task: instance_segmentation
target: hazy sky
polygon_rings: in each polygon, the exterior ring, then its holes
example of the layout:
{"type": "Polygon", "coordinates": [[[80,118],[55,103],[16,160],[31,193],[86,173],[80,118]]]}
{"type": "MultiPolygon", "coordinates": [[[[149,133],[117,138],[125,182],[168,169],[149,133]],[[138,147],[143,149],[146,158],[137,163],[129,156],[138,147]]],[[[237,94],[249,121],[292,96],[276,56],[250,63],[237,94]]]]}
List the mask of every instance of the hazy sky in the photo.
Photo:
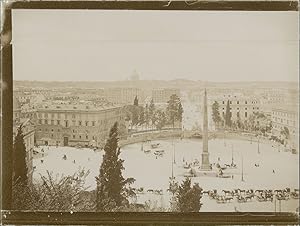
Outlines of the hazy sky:
{"type": "Polygon", "coordinates": [[[298,81],[298,12],[245,12],[229,11],[225,12],[205,11],[178,11],[86,10],[13,10],[13,50],[14,80],[55,80],[59,81],[74,80],[98,81],[103,80],[122,80],[127,78],[136,70],[140,75],[140,79],[161,79],[165,80],[180,78],[211,81],[264,81],[268,80],[291,81],[298,81]]]}

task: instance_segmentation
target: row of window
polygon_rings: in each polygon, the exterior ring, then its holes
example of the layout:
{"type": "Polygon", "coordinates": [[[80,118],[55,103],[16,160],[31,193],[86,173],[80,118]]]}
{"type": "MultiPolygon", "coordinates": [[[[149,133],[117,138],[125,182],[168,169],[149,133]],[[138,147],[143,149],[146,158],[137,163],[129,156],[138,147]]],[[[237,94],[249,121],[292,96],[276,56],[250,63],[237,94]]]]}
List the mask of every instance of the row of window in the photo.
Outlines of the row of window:
{"type": "MultiPolygon", "coordinates": [[[[253,107],[253,110],[259,110],[259,107],[253,107]]],[[[225,111],[225,108],[223,106],[222,110],[225,111]]],[[[235,109],[238,111],[241,109],[239,108],[235,109]]],[[[247,109],[249,108],[245,108],[245,111],[249,110],[247,109]]],[[[232,110],[231,106],[230,109],[231,110],[232,110]]]]}
{"type": "MultiPolygon", "coordinates": [[[[43,118],[44,115],[44,118],[49,119],[47,118],[52,118],[52,119],[56,118],[60,119],[61,118],[67,119],[69,115],[68,114],[60,113],[38,113],[38,118],[43,118]]],[[[71,116],[72,119],[75,119],[76,117],[75,113],[74,115],[73,113],[71,116]]],[[[77,117],[78,119],[78,114],[77,117]]]]}
{"type": "MultiPolygon", "coordinates": [[[[84,136],[87,141],[89,138],[89,136],[87,135],[85,136],[79,135],[78,134],[77,139],[84,139],[84,136]]],[[[72,138],[75,139],[76,139],[76,135],[73,134],[72,138]]],[[[95,136],[92,136],[92,140],[95,140],[95,136]]]]}
{"type": "MultiPolygon", "coordinates": [[[[50,129],[46,128],[43,130],[46,132],[52,132],[52,133],[56,131],[55,129],[48,130],[50,129]]],[[[78,132],[79,131],[73,130],[71,131],[74,133],[78,132]]],[[[60,132],[62,130],[58,129],[57,128],[57,132],[60,132]]],[[[85,133],[89,133],[88,129],[87,131],[86,129],[85,133]]],[[[40,127],[39,131],[42,132],[42,130],[40,127]]],[[[94,140],[94,135],[93,138],[94,140]]]]}
{"type": "MultiPolygon", "coordinates": [[[[257,101],[251,101],[252,104],[257,104],[257,101]]],[[[222,101],[222,104],[227,104],[227,101],[222,101]]],[[[240,101],[236,101],[236,104],[240,104],[240,101]]],[[[234,103],[232,102],[234,101],[229,101],[230,104],[234,103]]],[[[246,104],[248,104],[248,101],[243,102],[246,104]]]]}
{"type": "Polygon", "coordinates": [[[292,120],[288,120],[280,118],[275,117],[273,118],[275,122],[286,123],[287,125],[291,125],[290,124],[295,126],[296,124],[296,122],[292,120]]]}
{"type": "MultiPolygon", "coordinates": [[[[61,113],[37,113],[38,118],[40,119],[44,118],[43,117],[47,119],[49,118],[56,119],[54,118],[62,119],[60,118],[66,119],[70,118],[73,119],[80,118],[81,114],[70,114],[72,115],[61,113]]],[[[110,115],[117,115],[121,114],[120,111],[113,111],[108,114],[110,115]]]]}
{"type": "Polygon", "coordinates": [[[275,115],[288,117],[293,118],[297,117],[296,116],[296,114],[294,113],[289,113],[279,112],[273,111],[272,114],[275,115]]]}
{"type": "MultiPolygon", "coordinates": [[[[39,119],[39,124],[52,125],[61,125],[65,127],[69,127],[70,125],[69,121],[67,120],[62,121],[60,120],[50,120],[44,119],[46,120],[39,119]]],[[[95,121],[89,122],[90,121],[81,122],[83,121],[78,121],[77,125],[75,120],[70,121],[72,122],[72,126],[96,126],[96,122],[95,121]]]]}
{"type": "MultiPolygon", "coordinates": [[[[77,135],[78,139],[83,139],[85,136],[85,140],[86,138],[88,141],[89,137],[88,135],[83,136],[85,135],[78,135],[78,137],[77,135]]],[[[72,135],[73,139],[76,139],[76,135],[74,134],[72,135]]],[[[50,134],[50,137],[53,138],[54,138],[54,134],[50,134]]],[[[95,140],[95,136],[92,136],[92,139],[95,140]]]]}
{"type": "MultiPolygon", "coordinates": [[[[247,118],[248,115],[246,111],[244,114],[245,119],[246,118],[247,118]]],[[[239,117],[240,117],[240,112],[237,112],[236,116],[239,117]]],[[[222,112],[223,118],[225,116],[225,112],[222,112]]],[[[230,112],[231,118],[232,116],[232,112],[230,112]]]]}
{"type": "MultiPolygon", "coordinates": [[[[48,130],[48,128],[45,128],[44,131],[47,132],[49,131],[54,132],[55,130],[54,129],[48,130]]],[[[40,127],[39,132],[42,132],[42,129],[40,127]]],[[[60,132],[60,129],[57,129],[57,132],[60,132]]]]}

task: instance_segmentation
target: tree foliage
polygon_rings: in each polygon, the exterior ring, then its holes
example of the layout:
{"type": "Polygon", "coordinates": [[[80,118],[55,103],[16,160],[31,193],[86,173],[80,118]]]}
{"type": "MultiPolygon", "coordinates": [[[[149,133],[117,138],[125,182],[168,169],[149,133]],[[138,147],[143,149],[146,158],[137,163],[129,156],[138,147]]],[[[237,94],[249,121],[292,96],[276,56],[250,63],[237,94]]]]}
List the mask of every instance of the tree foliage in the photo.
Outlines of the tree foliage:
{"type": "Polygon", "coordinates": [[[160,109],[158,109],[157,111],[156,109],[155,116],[155,124],[157,129],[161,130],[166,124],[167,120],[164,112],[160,109]]]}
{"type": "Polygon", "coordinates": [[[17,135],[15,136],[13,152],[13,179],[14,181],[18,181],[19,184],[23,184],[23,186],[27,186],[28,184],[28,170],[26,160],[26,147],[24,142],[23,127],[24,126],[20,125],[17,131],[17,135]]]}
{"type": "Polygon", "coordinates": [[[229,100],[227,102],[225,116],[225,126],[230,127],[231,127],[232,122],[231,119],[230,105],[229,100]]]}
{"type": "Polygon", "coordinates": [[[120,148],[118,146],[118,123],[116,122],[110,130],[109,137],[105,145],[104,150],[104,154],[102,163],[100,168],[100,172],[98,177],[96,177],[97,184],[96,199],[96,211],[115,211],[120,207],[129,205],[128,197],[134,194],[130,186],[135,180],[132,178],[125,179],[122,174],[122,170],[124,169],[123,164],[124,160],[119,159],[120,152],[120,148]]]}
{"type": "Polygon", "coordinates": [[[178,107],[177,121],[178,119],[180,123],[181,121],[182,123],[183,109],[182,104],[180,100],[178,107]]]}
{"type": "Polygon", "coordinates": [[[147,128],[148,128],[150,120],[149,108],[148,104],[146,104],[144,110],[144,118],[147,128]]]}
{"type": "Polygon", "coordinates": [[[15,181],[13,185],[13,209],[22,210],[35,210],[58,211],[90,211],[94,209],[94,198],[92,192],[86,192],[87,187],[84,186],[84,182],[90,171],[81,170],[70,176],[64,176],[54,175],[48,171],[46,176],[40,175],[41,179],[41,183],[31,184],[27,187],[22,186],[22,185],[19,181],[15,181]]]}
{"type": "Polygon", "coordinates": [[[222,119],[221,118],[219,110],[219,105],[217,101],[215,101],[212,106],[212,118],[215,124],[215,125],[219,126],[220,123],[222,119]]]}
{"type": "Polygon", "coordinates": [[[138,124],[141,125],[145,124],[146,123],[145,112],[145,108],[141,106],[139,111],[139,115],[138,124]]]}
{"type": "Polygon", "coordinates": [[[126,105],[124,108],[126,118],[124,119],[127,121],[131,121],[131,125],[134,126],[134,125],[138,125],[139,121],[139,117],[142,106],[130,105],[126,105]]]}
{"type": "Polygon", "coordinates": [[[151,99],[149,107],[149,112],[148,110],[149,114],[149,117],[152,124],[153,126],[155,123],[155,105],[153,99],[151,99]]]}
{"type": "Polygon", "coordinates": [[[186,178],[183,182],[178,188],[178,191],[176,197],[176,205],[178,209],[178,211],[183,212],[199,212],[200,209],[202,205],[201,201],[202,195],[202,187],[201,189],[198,183],[197,183],[192,186],[191,187],[191,182],[190,178],[186,178]]]}
{"type": "Polygon", "coordinates": [[[138,106],[139,105],[138,98],[139,97],[135,96],[134,103],[133,105],[138,106]]]}
{"type": "Polygon", "coordinates": [[[139,110],[140,110],[139,106],[133,105],[132,108],[132,112],[131,110],[132,116],[132,125],[138,125],[139,121],[139,110]]]}
{"type": "Polygon", "coordinates": [[[170,98],[167,103],[168,103],[168,105],[166,110],[168,118],[171,123],[174,129],[175,125],[175,122],[176,120],[180,122],[182,121],[183,108],[181,102],[180,98],[175,94],[172,94],[170,97],[170,98]]]}
{"type": "Polygon", "coordinates": [[[281,135],[285,136],[284,137],[284,139],[289,139],[290,134],[289,130],[285,125],[284,128],[280,131],[281,135]]]}

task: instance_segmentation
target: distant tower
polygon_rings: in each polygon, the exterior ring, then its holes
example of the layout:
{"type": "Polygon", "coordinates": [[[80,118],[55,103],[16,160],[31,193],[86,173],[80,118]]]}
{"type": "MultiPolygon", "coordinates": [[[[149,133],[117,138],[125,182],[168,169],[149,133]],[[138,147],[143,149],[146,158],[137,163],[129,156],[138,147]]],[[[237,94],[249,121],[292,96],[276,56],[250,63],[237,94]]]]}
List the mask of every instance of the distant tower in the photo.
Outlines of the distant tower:
{"type": "Polygon", "coordinates": [[[209,160],[208,145],[208,124],[207,107],[207,93],[205,88],[204,98],[203,109],[203,132],[202,130],[203,136],[203,145],[202,156],[202,160],[201,169],[204,170],[211,170],[211,168],[209,160]]]}

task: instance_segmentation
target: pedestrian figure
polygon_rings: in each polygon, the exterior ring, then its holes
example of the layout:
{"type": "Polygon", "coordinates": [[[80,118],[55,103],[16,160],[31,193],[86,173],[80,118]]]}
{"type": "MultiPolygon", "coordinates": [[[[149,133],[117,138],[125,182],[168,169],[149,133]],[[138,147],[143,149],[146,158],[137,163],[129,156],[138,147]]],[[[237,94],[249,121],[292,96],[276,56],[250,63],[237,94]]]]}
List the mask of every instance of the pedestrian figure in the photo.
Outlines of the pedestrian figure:
{"type": "Polygon", "coordinates": [[[45,160],[41,160],[41,163],[45,162],[43,161],[45,160]]]}
{"type": "Polygon", "coordinates": [[[75,160],[73,160],[74,165],[75,164],[75,160]]]}
{"type": "Polygon", "coordinates": [[[42,152],[42,157],[44,157],[44,154],[42,152]]]}
{"type": "Polygon", "coordinates": [[[220,157],[218,157],[218,161],[220,161],[220,157]]]}
{"type": "Polygon", "coordinates": [[[273,168],[273,173],[275,173],[275,170],[273,168]]]}
{"type": "Polygon", "coordinates": [[[232,180],[234,178],[233,174],[232,176],[232,180]]]}
{"type": "Polygon", "coordinates": [[[88,158],[88,161],[90,161],[90,158],[88,158]]]}

